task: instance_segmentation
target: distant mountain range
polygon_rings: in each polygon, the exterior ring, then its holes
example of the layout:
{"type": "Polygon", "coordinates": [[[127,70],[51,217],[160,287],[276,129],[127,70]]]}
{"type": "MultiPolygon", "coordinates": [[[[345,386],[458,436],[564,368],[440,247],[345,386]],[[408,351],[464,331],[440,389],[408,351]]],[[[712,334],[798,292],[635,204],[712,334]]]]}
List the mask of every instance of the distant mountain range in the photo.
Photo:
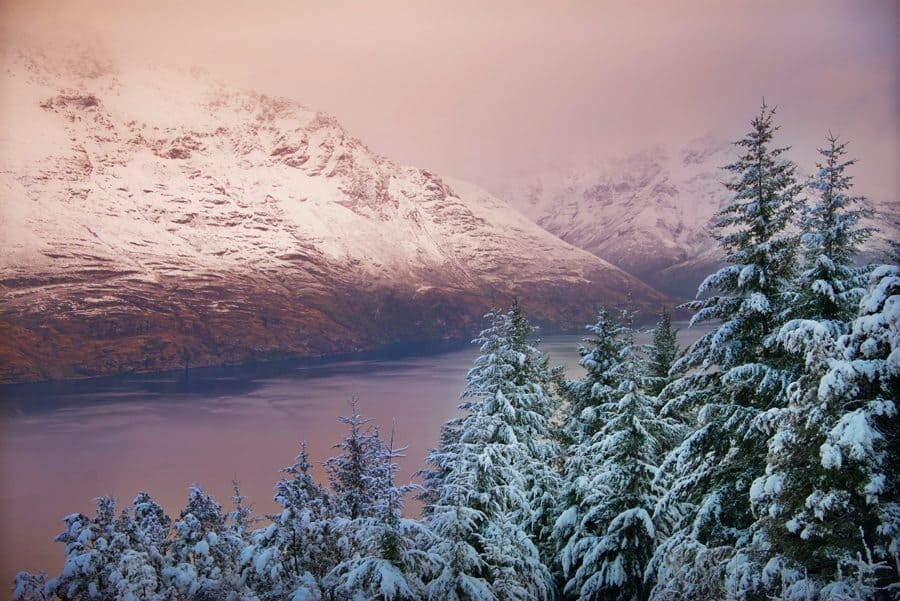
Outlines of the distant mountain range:
{"type": "Polygon", "coordinates": [[[284,99],[230,89],[195,74],[149,69],[121,71],[91,56],[74,55],[60,62],[34,53],[4,56],[0,134],[0,382],[91,376],[348,352],[393,343],[466,338],[481,327],[483,312],[518,295],[530,316],[551,328],[582,328],[601,304],[618,304],[630,292],[639,308],[655,309],[668,298],[620,268],[545,231],[505,203],[473,185],[395,163],[369,150],[332,118],[284,99]]]}
{"type": "MultiPolygon", "coordinates": [[[[222,86],[200,74],[151,68],[119,70],[95,55],[76,52],[61,60],[33,52],[4,55],[0,126],[0,382],[17,382],[352,352],[397,343],[465,339],[481,328],[483,312],[518,295],[531,318],[551,329],[582,329],[600,305],[620,305],[628,294],[647,313],[693,295],[700,280],[720,263],[709,222],[728,197],[721,168],[735,157],[731,144],[706,136],[679,148],[656,147],[618,159],[573,162],[514,180],[498,193],[512,205],[471,184],[392,162],[367,148],[331,117],[288,100],[222,86]]],[[[900,208],[896,202],[875,203],[881,236],[865,249],[868,256],[877,256],[898,233],[900,208]]]]}
{"type": "MultiPolygon", "coordinates": [[[[719,209],[731,199],[723,183],[730,176],[721,168],[736,159],[735,147],[728,142],[708,136],[696,139],[680,148],[656,147],[617,159],[576,162],[552,167],[537,175],[516,180],[500,191],[500,195],[541,226],[568,242],[607,260],[667,294],[682,298],[693,298],[700,281],[720,264],[721,253],[712,235],[711,220],[719,209]]],[[[900,205],[894,200],[888,202],[871,202],[877,214],[874,223],[881,231],[865,248],[864,259],[878,257],[887,247],[886,240],[900,238],[900,205]]]]}

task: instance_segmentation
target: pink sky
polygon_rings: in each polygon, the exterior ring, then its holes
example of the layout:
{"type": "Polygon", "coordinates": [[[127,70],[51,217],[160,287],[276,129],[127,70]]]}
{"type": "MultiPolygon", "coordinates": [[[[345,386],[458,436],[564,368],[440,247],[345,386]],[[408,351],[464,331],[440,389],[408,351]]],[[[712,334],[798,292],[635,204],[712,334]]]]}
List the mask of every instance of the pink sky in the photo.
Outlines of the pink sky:
{"type": "Polygon", "coordinates": [[[762,97],[779,106],[783,142],[795,145],[794,157],[807,169],[827,129],[848,138],[860,164],[857,170],[860,191],[882,199],[898,199],[900,154],[900,5],[893,1],[827,2],[703,2],[340,2],[49,2],[30,0],[2,3],[0,38],[8,41],[24,35],[51,45],[71,36],[87,38],[110,50],[123,66],[133,60],[201,67],[225,82],[294,98],[309,106],[330,112],[374,149],[397,160],[472,180],[497,190],[513,175],[573,156],[622,154],[651,144],[679,144],[707,132],[735,139],[756,111],[762,97]]]}

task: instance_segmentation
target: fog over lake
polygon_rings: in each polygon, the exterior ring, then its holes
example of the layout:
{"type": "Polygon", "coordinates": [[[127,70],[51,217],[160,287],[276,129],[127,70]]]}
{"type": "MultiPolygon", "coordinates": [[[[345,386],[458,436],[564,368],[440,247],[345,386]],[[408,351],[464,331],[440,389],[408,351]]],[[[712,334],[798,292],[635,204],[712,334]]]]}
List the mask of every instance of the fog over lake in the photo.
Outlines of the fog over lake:
{"type": "MultiPolygon", "coordinates": [[[[95,496],[114,495],[121,507],[130,504],[138,490],[146,490],[176,519],[185,502],[189,485],[195,481],[229,510],[232,480],[237,480],[258,516],[273,510],[272,491],[281,467],[291,464],[301,440],[307,440],[316,478],[325,483],[321,465],[346,431],[336,418],[348,413],[348,399],[357,394],[361,412],[387,433],[395,422],[397,441],[408,448],[400,464],[404,481],[422,467],[425,454],[438,440],[440,425],[457,413],[456,406],[477,349],[473,346],[434,354],[399,356],[385,353],[364,359],[318,363],[296,362],[192,371],[186,374],[133,376],[76,382],[0,387],[0,540],[0,579],[6,586],[18,570],[57,572],[62,565],[63,547],[52,538],[63,530],[62,517],[79,511],[93,516],[95,496]]],[[[576,348],[582,336],[547,336],[542,344],[554,365],[565,364],[569,378],[581,377],[576,348]]],[[[682,344],[696,338],[703,330],[679,325],[682,344]]],[[[407,502],[408,512],[418,511],[414,503],[407,502]]]]}

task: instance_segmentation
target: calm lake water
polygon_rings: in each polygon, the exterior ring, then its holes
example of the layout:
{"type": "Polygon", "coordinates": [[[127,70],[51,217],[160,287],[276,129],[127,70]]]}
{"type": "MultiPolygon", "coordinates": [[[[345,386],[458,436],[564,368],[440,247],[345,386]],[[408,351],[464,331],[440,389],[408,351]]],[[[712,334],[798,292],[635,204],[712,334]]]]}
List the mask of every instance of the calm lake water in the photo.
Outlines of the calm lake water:
{"type": "MultiPolygon", "coordinates": [[[[457,399],[476,353],[474,346],[435,354],[412,356],[392,356],[324,363],[285,363],[227,369],[193,370],[189,375],[135,376],[47,385],[0,387],[0,581],[4,590],[18,570],[59,572],[64,548],[52,538],[62,530],[61,518],[76,511],[93,515],[93,497],[112,494],[123,507],[141,490],[146,490],[174,517],[178,516],[191,483],[198,483],[228,509],[232,480],[237,480],[258,515],[273,510],[272,491],[281,467],[291,464],[301,440],[306,439],[313,461],[324,461],[345,432],[335,417],[347,414],[349,397],[358,395],[361,412],[386,432],[396,423],[396,440],[409,447],[401,464],[401,478],[409,478],[421,465],[427,450],[436,444],[441,424],[456,414],[457,399]]],[[[547,336],[542,344],[554,365],[565,364],[570,378],[580,377],[576,349],[581,336],[547,336]]],[[[697,337],[699,330],[682,330],[683,344],[697,337]]],[[[315,474],[324,482],[320,465],[315,474]]]]}

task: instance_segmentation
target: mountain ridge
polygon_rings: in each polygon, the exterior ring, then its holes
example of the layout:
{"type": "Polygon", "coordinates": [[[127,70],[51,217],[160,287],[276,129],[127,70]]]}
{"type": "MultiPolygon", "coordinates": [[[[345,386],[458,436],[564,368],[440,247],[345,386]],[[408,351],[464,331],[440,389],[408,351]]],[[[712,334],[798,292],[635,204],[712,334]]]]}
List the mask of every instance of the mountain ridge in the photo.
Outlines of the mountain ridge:
{"type": "Polygon", "coordinates": [[[477,186],[397,164],[373,152],[331,117],[290,100],[224,87],[196,74],[154,69],[121,71],[103,60],[77,55],[60,63],[32,54],[4,57],[4,102],[0,107],[0,187],[2,191],[0,289],[3,301],[0,317],[0,381],[11,382],[100,375],[350,352],[417,340],[464,339],[479,329],[483,312],[518,295],[533,319],[552,328],[581,329],[601,304],[618,304],[629,290],[637,306],[650,312],[668,299],[611,264],[556,238],[477,186]]]}

